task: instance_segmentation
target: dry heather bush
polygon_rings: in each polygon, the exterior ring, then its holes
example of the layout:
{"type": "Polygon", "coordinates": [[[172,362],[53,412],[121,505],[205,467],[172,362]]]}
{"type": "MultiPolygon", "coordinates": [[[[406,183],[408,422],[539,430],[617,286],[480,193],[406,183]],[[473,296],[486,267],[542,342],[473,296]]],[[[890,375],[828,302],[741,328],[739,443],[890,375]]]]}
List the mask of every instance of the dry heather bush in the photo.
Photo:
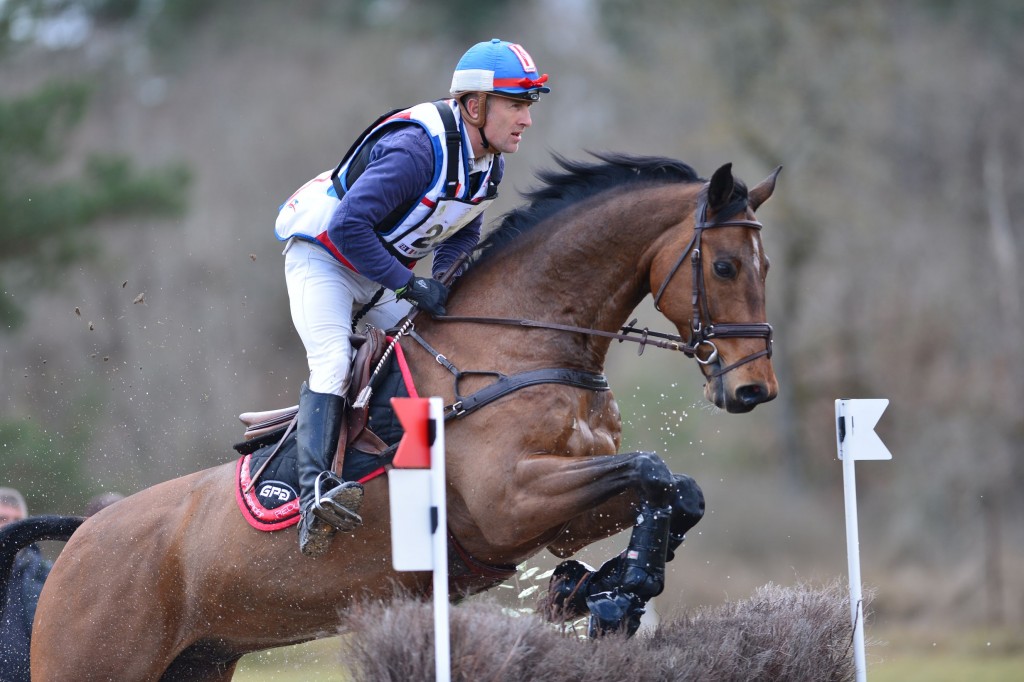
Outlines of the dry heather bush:
{"type": "MultiPolygon", "coordinates": [[[[841,682],[855,679],[848,597],[839,584],[817,589],[805,586],[783,588],[770,584],[756,590],[750,598],[694,611],[662,624],[652,635],[632,638],[613,636],[594,641],[582,639],[575,633],[563,633],[537,616],[509,617],[495,603],[469,602],[451,610],[452,680],[518,682],[523,680],[599,682],[700,680],[705,681],[748,680],[841,682]]],[[[354,610],[342,657],[356,682],[434,680],[432,604],[403,598],[390,604],[365,604],[354,610]]]]}

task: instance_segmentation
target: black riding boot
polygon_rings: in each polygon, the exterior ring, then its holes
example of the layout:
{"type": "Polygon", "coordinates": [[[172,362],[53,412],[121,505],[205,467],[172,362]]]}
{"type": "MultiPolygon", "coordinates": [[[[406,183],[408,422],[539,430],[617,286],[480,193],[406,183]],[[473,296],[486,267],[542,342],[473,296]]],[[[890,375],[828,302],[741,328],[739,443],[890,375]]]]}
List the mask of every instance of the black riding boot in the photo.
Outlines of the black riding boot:
{"type": "Polygon", "coordinates": [[[327,549],[336,530],[350,531],[363,522],[358,512],[363,496],[363,486],[359,483],[342,481],[330,471],[330,462],[336,450],[345,407],[345,399],[341,396],[312,392],[304,382],[301,388],[296,434],[301,516],[298,528],[300,550],[304,555],[314,557],[322,555],[327,549]]]}

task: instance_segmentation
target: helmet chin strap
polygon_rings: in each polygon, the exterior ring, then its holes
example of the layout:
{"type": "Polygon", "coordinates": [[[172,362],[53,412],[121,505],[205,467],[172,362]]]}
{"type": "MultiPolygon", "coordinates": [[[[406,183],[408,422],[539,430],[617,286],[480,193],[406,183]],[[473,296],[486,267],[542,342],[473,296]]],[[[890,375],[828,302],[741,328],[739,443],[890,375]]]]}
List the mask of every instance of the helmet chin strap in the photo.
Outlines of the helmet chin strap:
{"type": "Polygon", "coordinates": [[[486,105],[487,93],[477,93],[478,111],[478,115],[474,117],[469,112],[464,103],[462,98],[458,98],[458,104],[461,111],[463,120],[467,123],[479,129],[482,145],[484,149],[489,149],[490,145],[484,132],[484,128],[486,120],[486,105]]]}

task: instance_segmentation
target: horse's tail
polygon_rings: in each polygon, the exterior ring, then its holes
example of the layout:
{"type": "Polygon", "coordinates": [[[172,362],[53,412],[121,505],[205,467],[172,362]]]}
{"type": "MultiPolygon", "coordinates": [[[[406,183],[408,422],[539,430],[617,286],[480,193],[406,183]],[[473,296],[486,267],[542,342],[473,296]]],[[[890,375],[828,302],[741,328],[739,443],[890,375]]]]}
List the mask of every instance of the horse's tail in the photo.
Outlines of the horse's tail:
{"type": "Polygon", "coordinates": [[[6,603],[7,586],[16,556],[21,549],[35,542],[48,540],[67,541],[84,521],[85,517],[51,515],[34,517],[10,523],[0,528],[0,604],[6,603]]]}

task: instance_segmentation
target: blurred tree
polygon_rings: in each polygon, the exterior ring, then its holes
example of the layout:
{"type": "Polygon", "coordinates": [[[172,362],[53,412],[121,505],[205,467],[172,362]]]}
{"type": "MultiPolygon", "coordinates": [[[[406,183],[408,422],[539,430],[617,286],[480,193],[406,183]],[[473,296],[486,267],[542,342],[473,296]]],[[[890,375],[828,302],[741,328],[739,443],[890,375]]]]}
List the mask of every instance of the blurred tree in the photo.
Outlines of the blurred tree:
{"type": "MultiPolygon", "coordinates": [[[[172,164],[142,173],[126,155],[92,154],[85,159],[77,178],[67,178],[68,172],[54,169],[66,164],[65,153],[74,128],[79,124],[88,105],[91,85],[80,81],[51,81],[26,94],[0,98],[0,215],[0,237],[7,246],[0,255],[0,292],[0,329],[11,333],[22,319],[29,297],[40,288],[53,285],[70,264],[95,254],[96,237],[82,227],[98,225],[102,220],[130,215],[175,216],[184,213],[189,172],[182,164],[172,164]]],[[[125,21],[147,11],[148,5],[164,11],[163,4],[144,3],[137,0],[99,0],[92,2],[13,0],[0,4],[0,58],[15,56],[19,51],[37,48],[63,49],[85,41],[94,21],[125,21]]],[[[169,11],[180,23],[195,19],[200,3],[181,2],[169,11]]]]}
{"type": "Polygon", "coordinates": [[[95,485],[85,481],[84,460],[78,455],[88,441],[88,433],[77,430],[56,435],[48,432],[37,424],[23,420],[0,420],[0,442],[3,453],[3,475],[1,481],[15,486],[24,494],[33,513],[80,513],[89,490],[99,490],[95,485]]]}
{"type": "MultiPolygon", "coordinates": [[[[31,296],[62,281],[70,265],[97,255],[103,239],[97,228],[127,216],[179,216],[185,212],[190,172],[181,162],[147,170],[139,170],[128,155],[91,153],[82,160],[70,153],[74,132],[87,110],[93,85],[87,81],[50,80],[23,94],[0,94],[0,238],[5,245],[0,254],[0,330],[11,335],[25,318],[31,296]]],[[[82,458],[77,456],[91,441],[90,426],[66,428],[56,435],[27,418],[0,418],[0,445],[3,451],[3,476],[26,492],[36,510],[79,512],[84,493],[95,488],[83,480],[82,458]]],[[[20,50],[63,49],[88,35],[88,24],[94,16],[111,19],[128,18],[141,3],[119,2],[82,3],[15,1],[0,4],[0,59],[16,60],[20,50]]]]}
{"type": "Polygon", "coordinates": [[[89,88],[86,84],[53,82],[23,97],[0,100],[0,212],[5,218],[0,224],[0,237],[7,246],[0,254],[4,295],[0,300],[0,323],[5,331],[12,331],[23,316],[27,300],[38,287],[52,285],[69,264],[93,254],[96,242],[83,227],[126,214],[179,215],[185,210],[189,172],[181,163],[140,173],[129,158],[120,155],[90,154],[78,179],[53,179],[46,174],[60,161],[69,133],[80,120],[87,104],[89,88]]]}

